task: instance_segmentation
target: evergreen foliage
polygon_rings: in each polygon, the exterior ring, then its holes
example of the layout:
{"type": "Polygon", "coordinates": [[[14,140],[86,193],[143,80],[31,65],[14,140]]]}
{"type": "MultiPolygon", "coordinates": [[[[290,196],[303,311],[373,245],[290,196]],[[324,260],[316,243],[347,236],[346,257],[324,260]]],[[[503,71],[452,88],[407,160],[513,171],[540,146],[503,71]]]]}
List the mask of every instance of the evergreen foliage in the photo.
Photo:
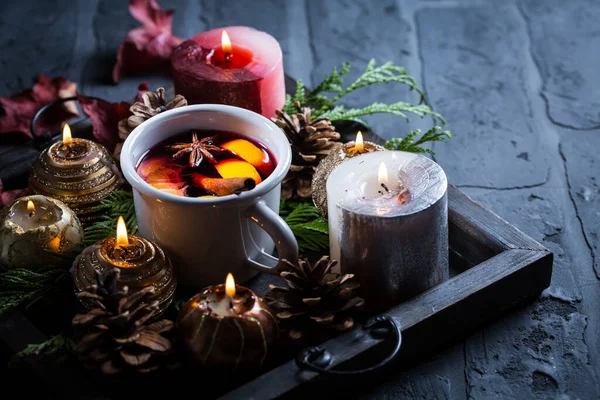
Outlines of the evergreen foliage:
{"type": "Polygon", "coordinates": [[[421,130],[419,129],[411,131],[405,138],[395,138],[385,142],[384,147],[389,150],[400,150],[410,152],[433,154],[433,150],[422,147],[421,145],[425,143],[439,141],[443,142],[452,137],[451,133],[448,131],[442,131],[439,126],[435,126],[419,137],[421,130]]]}

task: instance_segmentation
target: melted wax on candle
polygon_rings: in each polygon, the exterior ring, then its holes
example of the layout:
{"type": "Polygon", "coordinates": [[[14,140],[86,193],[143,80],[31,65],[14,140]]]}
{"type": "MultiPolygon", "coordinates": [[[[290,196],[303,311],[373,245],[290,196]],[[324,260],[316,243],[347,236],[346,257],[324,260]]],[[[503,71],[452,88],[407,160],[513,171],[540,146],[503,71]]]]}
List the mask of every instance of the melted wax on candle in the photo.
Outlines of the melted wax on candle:
{"type": "Polygon", "coordinates": [[[18,225],[24,231],[35,229],[44,226],[48,226],[56,223],[62,219],[62,210],[53,203],[44,198],[35,200],[34,205],[34,212],[28,209],[27,204],[27,200],[23,199],[13,206],[9,215],[9,220],[16,225],[18,225]]]}
{"type": "Polygon", "coordinates": [[[226,317],[227,316],[239,316],[247,312],[251,311],[254,305],[254,298],[248,291],[240,290],[240,286],[236,286],[237,290],[235,296],[227,296],[223,290],[219,290],[209,293],[206,298],[206,306],[216,316],[226,317]]]}

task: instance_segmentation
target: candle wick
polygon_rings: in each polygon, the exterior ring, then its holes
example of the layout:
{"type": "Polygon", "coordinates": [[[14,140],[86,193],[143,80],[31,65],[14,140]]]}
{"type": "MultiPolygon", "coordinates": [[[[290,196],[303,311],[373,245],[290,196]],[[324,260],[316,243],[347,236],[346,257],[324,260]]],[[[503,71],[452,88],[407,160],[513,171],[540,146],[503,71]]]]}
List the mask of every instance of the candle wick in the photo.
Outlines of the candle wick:
{"type": "Polygon", "coordinates": [[[387,186],[383,183],[381,183],[381,185],[385,190],[388,194],[390,192],[387,186]]]}
{"type": "Polygon", "coordinates": [[[231,57],[232,59],[232,55],[231,52],[225,52],[224,57],[226,63],[230,63],[232,62],[231,57]]]}
{"type": "Polygon", "coordinates": [[[29,213],[29,217],[31,217],[35,216],[35,210],[34,210],[29,213]]]}

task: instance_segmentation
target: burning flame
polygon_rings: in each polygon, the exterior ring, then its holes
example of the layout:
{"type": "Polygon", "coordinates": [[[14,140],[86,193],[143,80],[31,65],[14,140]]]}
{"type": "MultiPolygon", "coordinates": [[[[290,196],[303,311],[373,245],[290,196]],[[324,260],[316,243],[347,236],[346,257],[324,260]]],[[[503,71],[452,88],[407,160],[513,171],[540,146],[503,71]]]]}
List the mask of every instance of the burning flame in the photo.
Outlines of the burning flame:
{"type": "Polygon", "coordinates": [[[359,152],[363,152],[364,150],[363,136],[360,130],[359,132],[358,130],[355,142],[355,149],[359,152]]]}
{"type": "Polygon", "coordinates": [[[232,274],[228,273],[226,280],[225,287],[225,292],[227,296],[231,297],[235,295],[236,291],[235,282],[232,274]]]}
{"type": "Polygon", "coordinates": [[[129,246],[129,242],[128,237],[126,225],[124,220],[122,216],[119,216],[117,224],[116,243],[116,245],[120,247],[123,246],[129,246]]]}
{"type": "Polygon", "coordinates": [[[230,38],[226,30],[223,30],[222,33],[221,41],[222,45],[222,51],[225,53],[231,53],[232,51],[232,47],[230,38]]]}
{"type": "Polygon", "coordinates": [[[70,127],[66,122],[63,128],[63,142],[64,144],[68,144],[72,142],[72,136],[70,127]]]}
{"type": "Polygon", "coordinates": [[[32,213],[35,212],[35,208],[34,204],[32,200],[28,200],[27,205],[27,211],[32,212],[32,213]]]}
{"type": "Polygon", "coordinates": [[[379,167],[378,176],[378,182],[381,184],[388,184],[388,171],[386,165],[383,163],[381,163],[379,167]]]}

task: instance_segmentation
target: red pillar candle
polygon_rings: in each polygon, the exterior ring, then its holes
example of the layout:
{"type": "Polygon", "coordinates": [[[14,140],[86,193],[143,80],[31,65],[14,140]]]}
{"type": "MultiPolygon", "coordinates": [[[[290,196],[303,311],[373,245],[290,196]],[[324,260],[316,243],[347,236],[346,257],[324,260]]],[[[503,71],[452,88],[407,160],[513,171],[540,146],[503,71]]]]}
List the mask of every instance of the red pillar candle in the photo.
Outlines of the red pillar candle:
{"type": "Polygon", "coordinates": [[[211,103],[232,105],[245,108],[269,117],[275,117],[275,110],[283,108],[285,100],[285,89],[281,47],[271,35],[249,27],[235,26],[234,27],[220,28],[201,33],[184,42],[173,51],[171,58],[174,85],[176,93],[183,95],[190,104],[200,104],[211,103]]]}

